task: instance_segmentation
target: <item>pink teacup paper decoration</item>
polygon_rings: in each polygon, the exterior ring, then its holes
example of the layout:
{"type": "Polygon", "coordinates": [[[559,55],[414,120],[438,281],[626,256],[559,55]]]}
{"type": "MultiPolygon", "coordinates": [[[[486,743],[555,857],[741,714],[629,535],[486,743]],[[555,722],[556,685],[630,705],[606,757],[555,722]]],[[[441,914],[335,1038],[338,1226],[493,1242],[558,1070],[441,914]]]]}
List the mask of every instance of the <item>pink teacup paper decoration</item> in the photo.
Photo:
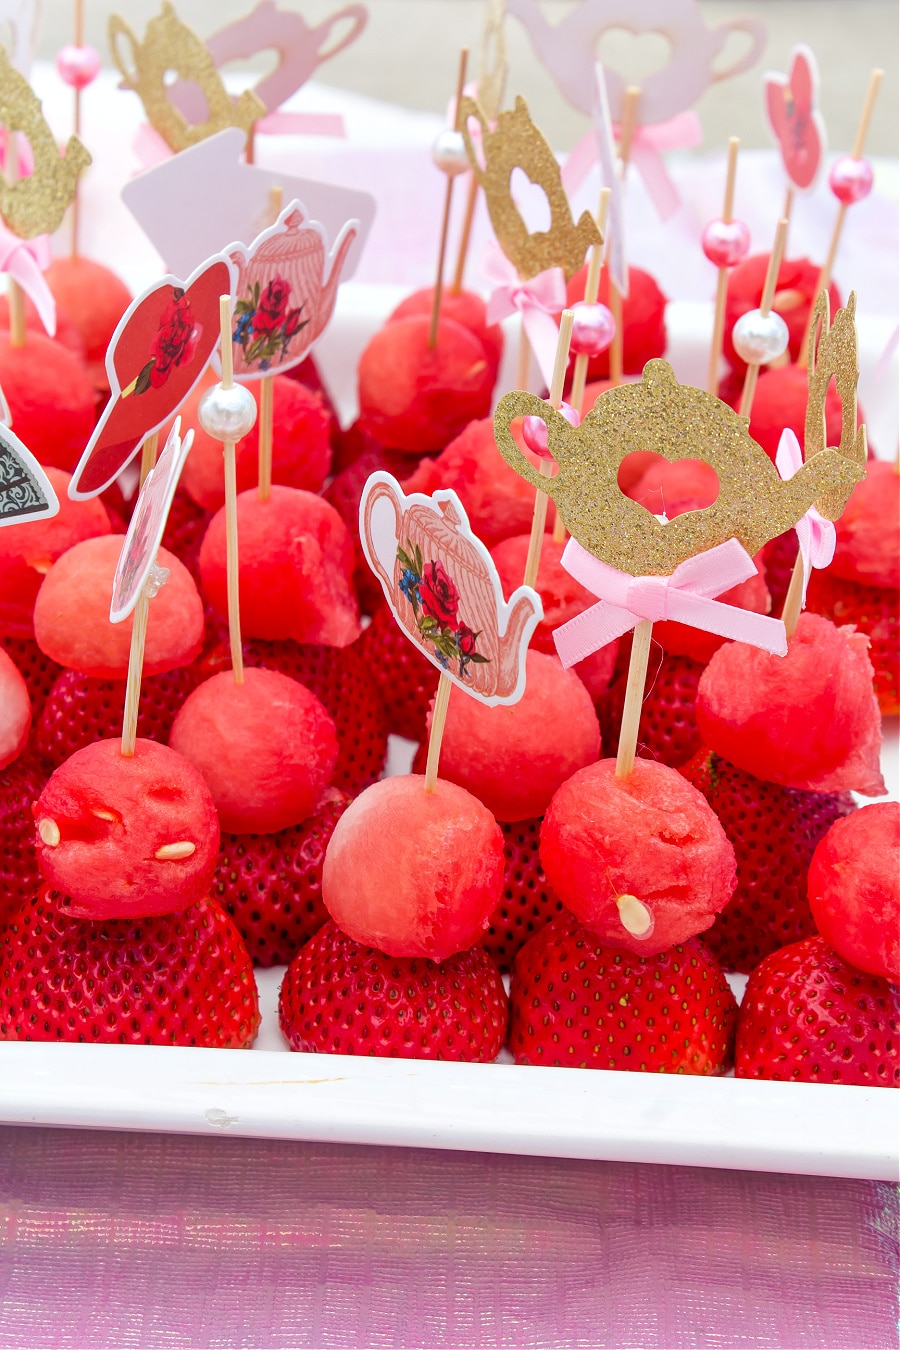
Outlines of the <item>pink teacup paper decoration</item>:
{"type": "Polygon", "coordinates": [[[305,220],[305,209],[295,200],[282,211],[277,222],[247,247],[240,245],[229,252],[236,269],[236,299],[234,308],[232,348],[234,375],[247,381],[287,370],[301,362],[323,330],[332,314],[344,263],[356,237],[357,221],[346,222],[332,251],[328,252],[324,228],[318,222],[305,220]]]}
{"type": "Polygon", "coordinates": [[[161,427],[182,404],[205,372],[219,339],[219,299],[224,293],[233,296],[234,267],[229,257],[222,254],[207,259],[185,282],[169,275],[131,303],[117,326],[107,352],[106,367],[110,385],[110,398],[69,484],[69,496],[77,501],[93,497],[107,488],[137,452],[144,438],[161,427]]]}
{"type": "Polygon", "coordinates": [[[172,501],[184,463],[194,439],[193,430],[189,430],[183,439],[180,434],[181,420],[179,416],[173,426],[157,462],[144,481],[133,512],[114,576],[110,615],[111,623],[122,622],[132,613],[142,590],[151,576],[163,535],[172,501]]]}
{"type": "Polygon", "coordinates": [[[520,585],[506,603],[499,577],[487,548],[472,531],[462,504],[453,490],[439,490],[433,496],[417,493],[407,496],[392,476],[380,470],[369,477],[360,501],[360,536],[366,559],[380,581],[389,606],[406,635],[438,669],[463,691],[489,706],[514,704],[523,696],[525,685],[525,654],[532,635],[543,614],[541,599],[534,589],[520,585]]]}
{"type": "MultiPolygon", "coordinates": [[[[13,433],[7,425],[0,425],[0,527],[22,523],[27,520],[35,521],[54,517],[59,511],[59,502],[47,475],[35,457],[13,433]]],[[[0,404],[8,416],[5,400],[0,389],[0,404]]]]}
{"type": "Polygon", "coordinates": [[[766,112],[771,129],[779,145],[786,173],[794,187],[805,191],[812,187],[823,163],[826,146],[826,133],[823,119],[817,107],[818,72],[814,54],[805,43],[793,47],[788,77],[771,71],[764,76],[766,112]]]}

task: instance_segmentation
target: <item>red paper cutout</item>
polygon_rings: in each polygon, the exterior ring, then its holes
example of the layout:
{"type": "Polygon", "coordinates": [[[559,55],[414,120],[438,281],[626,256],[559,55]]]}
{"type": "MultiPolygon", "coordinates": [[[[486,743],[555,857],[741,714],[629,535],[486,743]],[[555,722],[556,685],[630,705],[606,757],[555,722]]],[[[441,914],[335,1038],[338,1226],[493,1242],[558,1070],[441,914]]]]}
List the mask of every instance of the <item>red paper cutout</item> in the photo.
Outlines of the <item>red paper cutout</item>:
{"type": "Polygon", "coordinates": [[[817,177],[824,159],[826,140],[824,121],[816,105],[818,86],[818,73],[814,54],[806,44],[799,44],[792,49],[789,76],[768,72],[764,78],[766,109],[770,126],[779,145],[786,172],[793,185],[802,190],[810,189],[817,177]]]}

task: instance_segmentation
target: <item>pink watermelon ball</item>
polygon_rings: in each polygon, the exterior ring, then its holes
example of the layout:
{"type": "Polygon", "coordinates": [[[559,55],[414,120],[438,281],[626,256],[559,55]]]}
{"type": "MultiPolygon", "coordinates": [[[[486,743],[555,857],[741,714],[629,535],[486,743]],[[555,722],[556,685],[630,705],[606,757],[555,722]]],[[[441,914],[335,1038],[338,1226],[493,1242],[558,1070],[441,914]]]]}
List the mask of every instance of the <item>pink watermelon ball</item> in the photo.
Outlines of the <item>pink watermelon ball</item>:
{"type": "MultiPolygon", "coordinates": [[[[43,652],[58,664],[94,677],[118,679],[127,677],[134,614],[114,625],[109,616],[113,580],[122,546],[122,536],[109,535],[85,540],[73,546],[55,562],[42,583],[34,608],[35,639],[43,652]]],[[[175,555],[160,547],[157,559],[160,566],[169,570],[169,577],[150,604],[143,669],[145,675],[160,674],[191,663],[201,650],[204,631],[203,603],[190,573],[175,555]]]]}
{"type": "Polygon", "coordinates": [[[34,633],[33,614],[35,601],[44,577],[61,554],[83,539],[110,534],[110,521],[105,506],[98,498],[73,502],[67,495],[71,474],[50,466],[45,471],[59,499],[60,511],[52,518],[11,525],[0,530],[0,632],[5,636],[32,638],[34,633]]]}
{"type": "MultiPolygon", "coordinates": [[[[623,493],[655,515],[664,514],[671,519],[687,510],[702,509],[714,503],[719,495],[718,475],[712,466],[703,461],[689,458],[672,462],[656,454],[636,482],[630,483],[623,493]]],[[[642,456],[648,452],[639,451],[634,453],[642,456]]],[[[628,479],[628,468],[623,476],[628,479]]]]}
{"type": "Polygon", "coordinates": [[[697,701],[697,724],[704,743],[717,754],[755,777],[791,788],[822,792],[854,791],[874,797],[886,792],[880,770],[881,720],[873,685],[873,669],[868,654],[869,638],[848,627],[838,628],[817,614],[803,613],[784,658],[744,644],[727,642],[715,653],[699,681],[697,701]]]}
{"type": "Polygon", "coordinates": [[[565,906],[608,945],[651,956],[708,929],[733,894],[736,883],[735,853],[718,819],[702,795],[675,770],[649,760],[638,759],[627,778],[617,779],[615,760],[607,759],[579,771],[556,792],[545,817],[541,832],[540,858],[548,881],[565,906]]]}
{"type": "Polygon", "coordinates": [[[0,382],[10,410],[15,433],[44,466],[51,465],[70,471],[75,468],[90,437],[96,421],[94,386],[84,363],[59,343],[40,333],[30,333],[24,347],[12,347],[8,332],[0,332],[0,382]]]}
{"type": "Polygon", "coordinates": [[[843,514],[836,523],[836,550],[829,571],[840,578],[864,585],[900,588],[900,476],[894,463],[871,460],[866,467],[866,478],[855,486],[843,514]]]}
{"type": "MultiPolygon", "coordinates": [[[[299,642],[345,647],[360,635],[358,604],[353,586],[354,543],[338,512],[320,496],[298,489],[273,485],[269,499],[261,502],[255,489],[237,495],[241,624],[244,636],[276,640],[291,638],[299,642]]],[[[199,561],[203,591],[208,603],[224,618],[227,614],[226,521],[224,507],[211,520],[201,547],[199,561]]]]}
{"type": "Polygon", "coordinates": [[[896,801],[868,805],[835,823],[820,841],[812,858],[808,879],[808,894],[813,917],[822,937],[843,958],[857,968],[882,977],[894,984],[900,983],[900,805],[896,801]]]}
{"type": "Polygon", "coordinates": [[[426,792],[424,777],[414,775],[381,779],[356,798],[338,822],[327,849],[322,880],[323,901],[336,924],[353,939],[393,956],[424,957],[438,962],[479,942],[501,897],[504,872],[503,835],[493,816],[482,803],[459,786],[439,778],[433,792],[426,792]]]}
{"type": "Polygon", "coordinates": [[[91,919],[113,919],[162,914],[187,908],[209,893],[219,850],[219,823],[210,793],[196,768],[176,752],[151,740],[137,739],[133,756],[122,756],[120,738],[96,742],[76,752],[53,773],[32,809],[36,824],[39,867],[49,883],[63,894],[62,903],[70,915],[91,919]]]}
{"type": "Polygon", "coordinates": [[[88,362],[105,381],[104,365],[107,350],[114,331],[132,299],[131,291],[118,276],[102,263],[80,255],[76,257],[66,256],[55,258],[45,273],[46,281],[57,303],[81,334],[88,362]]]}
{"type": "Polygon", "coordinates": [[[275,671],[245,667],[242,684],[236,683],[232,672],[223,672],[203,682],[191,693],[176,716],[170,736],[170,745],[199,769],[209,787],[224,830],[230,833],[274,833],[311,817],[333,774],[339,751],[334,722],[316,697],[300,683],[275,671]]]}
{"type": "Polygon", "coordinates": [[[440,759],[440,775],[476,796],[499,821],[516,821],[543,815],[554,793],[573,773],[598,759],[600,752],[600,729],[591,697],[576,673],[564,670],[558,659],[529,649],[526,656],[526,682],[524,696],[514,705],[489,707],[455,689],[449,703],[440,759]]]}
{"type": "Polygon", "coordinates": [[[0,769],[4,768],[19,756],[27,741],[32,719],[31,701],[26,683],[16,664],[4,649],[0,646],[0,769]]]}
{"type": "MultiPolygon", "coordinates": [[[[486,316],[486,305],[482,297],[473,292],[463,289],[457,292],[445,287],[441,293],[440,314],[442,318],[453,320],[478,338],[483,345],[495,379],[502,358],[504,343],[502,327],[498,324],[488,324],[486,316]]],[[[431,315],[434,297],[434,287],[428,287],[411,293],[392,312],[387,322],[415,315],[431,315]]]]}
{"type": "Polygon", "coordinates": [[[361,427],[382,446],[424,454],[440,451],[474,419],[488,416],[494,381],[493,370],[483,345],[472,333],[448,317],[440,320],[435,348],[429,348],[430,318],[425,315],[415,315],[391,321],[375,334],[361,356],[357,370],[361,427]]]}
{"type": "MultiPolygon", "coordinates": [[[[805,422],[808,393],[808,370],[794,365],[761,369],[754,397],[749,430],[750,435],[766,452],[774,462],[782,431],[788,429],[793,431],[802,447],[805,439],[805,422]]],[[[840,443],[842,411],[840,398],[833,382],[827,394],[825,403],[826,443],[834,447],[840,443]]],[[[730,392],[723,392],[719,395],[737,409],[741,400],[742,380],[728,386],[730,392]]]]}

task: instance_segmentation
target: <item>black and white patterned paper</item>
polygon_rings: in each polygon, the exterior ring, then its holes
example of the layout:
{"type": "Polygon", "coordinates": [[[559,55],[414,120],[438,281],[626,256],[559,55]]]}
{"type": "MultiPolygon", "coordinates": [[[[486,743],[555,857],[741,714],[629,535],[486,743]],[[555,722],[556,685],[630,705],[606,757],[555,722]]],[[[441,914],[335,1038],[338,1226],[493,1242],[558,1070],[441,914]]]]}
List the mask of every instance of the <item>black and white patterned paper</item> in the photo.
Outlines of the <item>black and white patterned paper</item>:
{"type": "Polygon", "coordinates": [[[50,481],[36,459],[7,427],[0,425],[0,527],[30,520],[44,519],[55,516],[59,510],[59,503],[50,481]]]}

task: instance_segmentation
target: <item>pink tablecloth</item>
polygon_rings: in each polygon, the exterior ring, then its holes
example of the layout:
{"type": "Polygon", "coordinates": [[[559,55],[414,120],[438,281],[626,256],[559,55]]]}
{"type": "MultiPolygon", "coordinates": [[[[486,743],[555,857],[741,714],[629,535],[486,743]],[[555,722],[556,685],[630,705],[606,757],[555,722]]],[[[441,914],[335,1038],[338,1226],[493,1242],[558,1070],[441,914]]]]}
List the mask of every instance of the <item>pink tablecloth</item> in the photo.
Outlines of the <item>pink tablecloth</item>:
{"type": "Polygon", "coordinates": [[[890,1350],[897,1346],[897,1192],[886,1184],[673,1168],[403,1150],[0,1127],[0,1346],[2,1350],[218,1347],[617,1347],[828,1348],[890,1350]]]}

